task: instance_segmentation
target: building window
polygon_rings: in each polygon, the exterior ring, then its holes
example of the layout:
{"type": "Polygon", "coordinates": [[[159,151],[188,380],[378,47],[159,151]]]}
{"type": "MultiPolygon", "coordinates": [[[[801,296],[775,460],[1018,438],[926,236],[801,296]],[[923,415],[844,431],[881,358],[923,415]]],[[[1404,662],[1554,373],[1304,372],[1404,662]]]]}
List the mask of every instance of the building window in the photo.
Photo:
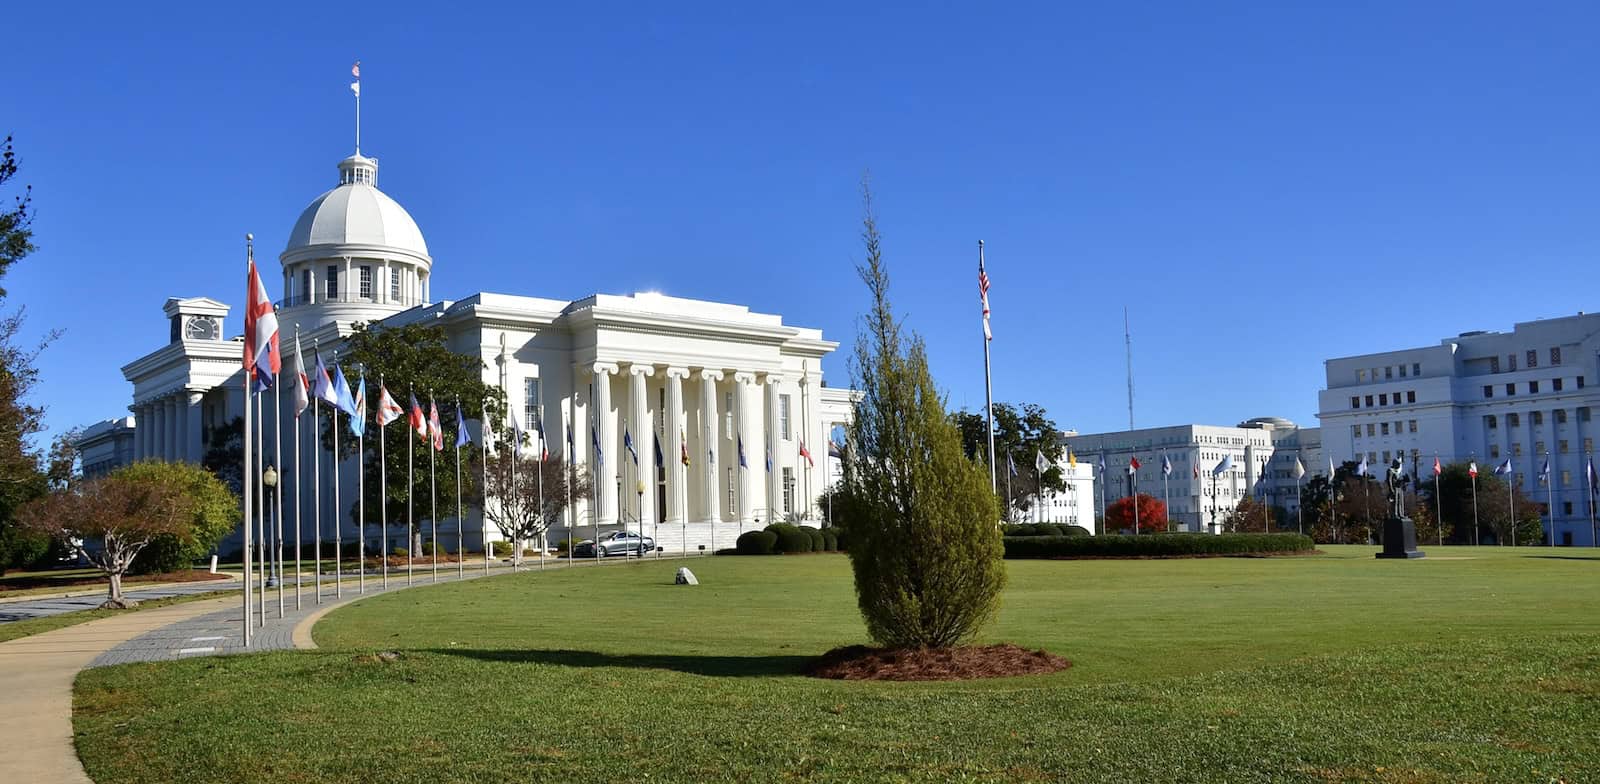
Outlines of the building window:
{"type": "Polygon", "coordinates": [[[1587,407],[1581,407],[1577,409],[1578,417],[1580,422],[1590,422],[1590,409],[1587,407]]]}
{"type": "Polygon", "coordinates": [[[1569,451],[1569,441],[1561,438],[1558,442],[1558,454],[1567,454],[1569,451]]]}
{"type": "Polygon", "coordinates": [[[736,506],[735,479],[735,469],[729,466],[726,471],[727,502],[729,515],[738,517],[738,510],[736,506]]]}
{"type": "Polygon", "coordinates": [[[359,281],[359,296],[364,299],[369,300],[373,298],[372,266],[366,265],[360,266],[359,281]]]}
{"type": "Polygon", "coordinates": [[[1514,383],[1507,383],[1505,386],[1505,392],[1507,396],[1515,396],[1515,387],[1514,383]]]}
{"type": "Polygon", "coordinates": [[[1543,416],[1541,411],[1531,412],[1531,424],[1536,426],[1543,425],[1543,416]]]}
{"type": "Polygon", "coordinates": [[[1366,369],[1357,369],[1357,374],[1358,384],[1362,384],[1366,382],[1366,369]]]}
{"type": "Polygon", "coordinates": [[[1551,347],[1549,350],[1550,366],[1559,366],[1561,363],[1561,356],[1560,347],[1551,347]]]}
{"type": "Polygon", "coordinates": [[[1388,450],[1384,450],[1382,454],[1383,462],[1385,464],[1389,463],[1391,456],[1391,452],[1388,450]]]}
{"type": "Polygon", "coordinates": [[[1534,452],[1536,455],[1546,453],[1545,442],[1541,440],[1534,443],[1534,452]]]}
{"type": "Polygon", "coordinates": [[[313,291],[312,271],[309,266],[302,270],[302,278],[300,291],[298,293],[300,302],[305,302],[309,301],[309,296],[313,291]]]}
{"type": "Polygon", "coordinates": [[[1406,365],[1403,364],[1399,366],[1399,371],[1400,377],[1404,378],[1407,377],[1407,371],[1408,369],[1406,365]]]}
{"type": "Polygon", "coordinates": [[[1420,362],[1412,363],[1412,375],[1415,377],[1420,377],[1421,373],[1421,369],[1420,362]]]}
{"type": "Polygon", "coordinates": [[[1367,437],[1375,437],[1376,433],[1376,428],[1373,423],[1369,423],[1366,425],[1367,437]]]}
{"type": "Polygon", "coordinates": [[[1560,473],[1560,487],[1568,487],[1571,483],[1570,470],[1562,470],[1560,473]]]}
{"type": "Polygon", "coordinates": [[[1388,422],[1380,423],[1380,435],[1386,436],[1390,434],[1390,427],[1388,422]]]}
{"type": "Polygon", "coordinates": [[[1352,409],[1360,409],[1360,396],[1352,396],[1350,399],[1352,409]]]}
{"type": "Polygon", "coordinates": [[[1497,429],[1498,425],[1498,420],[1496,416],[1492,415],[1485,417],[1486,425],[1487,429],[1497,429]]]}
{"type": "Polygon", "coordinates": [[[1539,390],[1539,385],[1538,380],[1528,381],[1529,394],[1538,394],[1539,390]]]}
{"type": "Polygon", "coordinates": [[[1583,389],[1585,386],[1585,377],[1580,375],[1581,376],[1576,377],[1576,389],[1583,389]]]}
{"type": "Polygon", "coordinates": [[[329,299],[338,298],[338,269],[337,265],[328,265],[327,269],[325,285],[325,294],[329,299]]]}
{"type": "MultiPolygon", "coordinates": [[[[1523,451],[1521,442],[1515,442],[1512,446],[1513,457],[1521,457],[1523,451]]],[[[1520,473],[1519,475],[1519,483],[1520,481],[1520,473]]]]}
{"type": "Polygon", "coordinates": [[[1352,426],[1352,438],[1360,438],[1361,434],[1361,426],[1357,424],[1352,426]]]}
{"type": "MultiPolygon", "coordinates": [[[[1573,507],[1572,503],[1569,501],[1567,502],[1563,502],[1563,514],[1566,516],[1571,516],[1573,507]]],[[[1564,476],[1566,472],[1563,472],[1564,476]]]]}
{"type": "Polygon", "coordinates": [[[1565,409],[1557,409],[1554,414],[1556,424],[1567,424],[1567,415],[1565,409]]]}
{"type": "Polygon", "coordinates": [[[1500,448],[1498,444],[1492,444],[1489,448],[1489,453],[1491,458],[1498,459],[1500,456],[1500,448]]]}
{"type": "Polygon", "coordinates": [[[1498,356],[1489,357],[1490,365],[1490,372],[1496,374],[1500,372],[1500,365],[1498,356]]]}
{"type": "Polygon", "coordinates": [[[1483,388],[1483,396],[1486,398],[1493,398],[1493,389],[1492,385],[1485,385],[1483,388]]]}
{"type": "Polygon", "coordinates": [[[1365,405],[1370,408],[1374,406],[1374,395],[1365,395],[1365,405]]]}
{"type": "Polygon", "coordinates": [[[1379,406],[1388,406],[1388,394],[1379,394],[1379,406]]]}
{"type": "Polygon", "coordinates": [[[1520,415],[1516,413],[1510,413],[1506,415],[1507,422],[1507,426],[1512,428],[1520,426],[1520,415]]]}
{"type": "Polygon", "coordinates": [[[1563,391],[1563,379],[1559,377],[1552,379],[1552,390],[1558,392],[1563,391]]]}
{"type": "Polygon", "coordinates": [[[388,269],[390,300],[393,302],[400,302],[402,298],[401,289],[401,276],[398,270],[392,268],[388,269]]]}
{"type": "Polygon", "coordinates": [[[795,479],[792,467],[784,467],[782,471],[783,505],[783,510],[786,515],[792,513],[794,508],[795,479]]]}
{"type": "Polygon", "coordinates": [[[1515,354],[1507,354],[1507,368],[1508,372],[1515,372],[1517,369],[1517,359],[1515,354]]]}
{"type": "Polygon", "coordinates": [[[540,381],[536,378],[524,379],[524,407],[523,424],[524,428],[530,431],[542,425],[542,418],[540,414],[540,381]]]}
{"type": "Polygon", "coordinates": [[[1411,433],[1418,433],[1418,424],[1417,420],[1408,420],[1408,431],[1411,433]]]}
{"type": "Polygon", "coordinates": [[[1407,396],[1407,402],[1412,404],[1416,403],[1416,394],[1414,390],[1408,390],[1406,394],[1407,396]]]}
{"type": "Polygon", "coordinates": [[[1392,379],[1393,375],[1393,366],[1386,366],[1384,369],[1384,375],[1386,380],[1392,379]]]}
{"type": "Polygon", "coordinates": [[[724,431],[726,440],[734,440],[735,436],[734,431],[734,413],[733,409],[734,401],[734,394],[730,391],[725,393],[724,416],[724,431]]]}
{"type": "Polygon", "coordinates": [[[791,398],[786,393],[778,396],[778,409],[780,437],[784,440],[791,440],[790,415],[791,398]]]}
{"type": "Polygon", "coordinates": [[[1593,447],[1593,441],[1592,437],[1585,437],[1583,440],[1583,448],[1586,455],[1592,453],[1593,447]]]}
{"type": "Polygon", "coordinates": [[[1536,350],[1528,350],[1526,353],[1526,368],[1531,369],[1538,367],[1538,354],[1536,350]]]}

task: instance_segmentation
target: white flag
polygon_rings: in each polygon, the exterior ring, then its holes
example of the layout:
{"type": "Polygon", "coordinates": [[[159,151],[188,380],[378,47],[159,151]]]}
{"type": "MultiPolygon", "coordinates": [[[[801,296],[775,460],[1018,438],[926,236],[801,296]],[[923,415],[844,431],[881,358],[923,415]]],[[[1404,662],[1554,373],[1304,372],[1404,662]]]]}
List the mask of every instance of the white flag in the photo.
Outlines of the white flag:
{"type": "Polygon", "coordinates": [[[1036,457],[1035,466],[1037,471],[1042,474],[1044,472],[1049,470],[1050,464],[1047,459],[1043,456],[1042,451],[1036,450],[1036,457]]]}
{"type": "Polygon", "coordinates": [[[1223,459],[1212,471],[1212,475],[1215,477],[1223,474],[1232,468],[1232,459],[1231,454],[1227,454],[1223,459]]]}
{"type": "Polygon", "coordinates": [[[1305,468],[1299,457],[1297,455],[1293,475],[1296,480],[1302,479],[1306,472],[1305,468]]]}

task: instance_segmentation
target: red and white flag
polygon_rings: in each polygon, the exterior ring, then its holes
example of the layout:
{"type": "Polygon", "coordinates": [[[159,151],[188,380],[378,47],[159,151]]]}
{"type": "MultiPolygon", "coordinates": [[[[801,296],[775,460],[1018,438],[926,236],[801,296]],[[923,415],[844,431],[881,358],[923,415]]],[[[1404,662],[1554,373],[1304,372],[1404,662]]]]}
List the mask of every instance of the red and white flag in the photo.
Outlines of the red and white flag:
{"type": "Polygon", "coordinates": [[[1468,474],[1469,473],[1469,478],[1476,479],[1478,473],[1478,469],[1475,461],[1471,461],[1469,464],[1468,474]]]}
{"type": "Polygon", "coordinates": [[[990,324],[990,307],[988,297],[988,293],[990,286],[990,280],[986,273],[983,261],[980,254],[980,265],[978,277],[980,288],[980,298],[982,305],[982,311],[983,327],[986,340],[992,340],[992,334],[990,324]]]}
{"type": "Polygon", "coordinates": [[[257,391],[267,389],[274,383],[281,368],[279,348],[278,324],[272,303],[268,297],[252,258],[248,265],[243,366],[257,391]]]}
{"type": "Polygon", "coordinates": [[[1128,473],[1133,474],[1137,472],[1141,466],[1140,462],[1138,461],[1136,457],[1131,457],[1128,467],[1128,473]]]}
{"type": "Polygon", "coordinates": [[[1433,473],[1437,476],[1442,475],[1442,466],[1440,460],[1438,456],[1436,456],[1433,466],[1433,473]]]}
{"type": "Polygon", "coordinates": [[[294,391],[294,413],[297,418],[310,405],[309,390],[309,382],[303,361],[303,356],[297,331],[295,338],[295,363],[296,385],[294,391]]]}
{"type": "Polygon", "coordinates": [[[426,440],[428,433],[428,427],[424,411],[415,397],[414,392],[410,398],[410,407],[409,426],[416,434],[421,439],[426,440]]]}
{"type": "Polygon", "coordinates": [[[388,391],[386,387],[380,384],[380,396],[376,416],[379,426],[385,426],[399,419],[405,411],[394,399],[388,391]]]}
{"type": "Polygon", "coordinates": [[[800,442],[799,450],[799,454],[806,459],[808,467],[814,467],[814,462],[810,453],[805,444],[803,438],[800,442]]]}
{"type": "Polygon", "coordinates": [[[443,433],[436,404],[430,397],[429,418],[428,426],[431,433],[432,448],[436,451],[442,451],[443,447],[443,433]]]}

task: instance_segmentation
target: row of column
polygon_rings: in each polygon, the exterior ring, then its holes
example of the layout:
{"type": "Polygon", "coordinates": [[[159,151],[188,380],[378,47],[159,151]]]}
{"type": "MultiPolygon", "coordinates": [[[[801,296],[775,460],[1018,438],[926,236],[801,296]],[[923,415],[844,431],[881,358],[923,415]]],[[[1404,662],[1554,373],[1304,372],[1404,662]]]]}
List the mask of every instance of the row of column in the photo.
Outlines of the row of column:
{"type": "MultiPolygon", "coordinates": [[[[587,424],[576,410],[573,414],[574,434],[587,436],[589,464],[595,488],[593,518],[603,525],[618,523],[619,519],[654,521],[664,517],[668,522],[722,520],[769,522],[782,511],[782,461],[774,454],[770,482],[767,470],[769,450],[780,446],[780,374],[677,367],[657,368],[649,364],[596,363],[586,369],[593,380],[592,419],[587,424]],[[659,412],[666,509],[658,514],[654,455],[656,423],[651,411],[648,379],[664,373],[665,410],[659,412]],[[699,450],[688,449],[689,414],[684,387],[685,380],[699,385],[699,450]],[[627,400],[616,405],[619,422],[611,422],[613,377],[627,375],[627,400]],[[732,375],[732,437],[725,427],[721,384],[732,375]],[[623,428],[631,435],[638,458],[638,471],[624,447],[623,428]],[[621,491],[633,499],[618,498],[620,471],[626,471],[629,482],[621,491]],[[690,487],[699,488],[700,504],[690,509],[690,487]],[[734,507],[724,514],[723,500],[732,492],[734,507]],[[733,449],[723,455],[722,440],[731,440],[733,449]],[[683,466],[682,455],[690,455],[690,466],[683,466]],[[600,445],[600,460],[594,454],[594,445],[600,445]],[[599,432],[584,433],[587,425],[599,432]],[[635,514],[618,515],[623,508],[635,514]]],[[[809,509],[810,486],[807,463],[801,457],[795,462],[796,509],[809,509]]],[[[798,401],[803,421],[809,393],[807,377],[801,377],[798,401]]],[[[804,441],[808,432],[804,421],[792,429],[804,441]]]]}
{"type": "Polygon", "coordinates": [[[181,390],[129,406],[135,417],[134,454],[136,460],[155,459],[169,461],[198,461],[202,458],[201,437],[201,404],[203,397],[200,393],[181,390]]]}
{"type": "MultiPolygon", "coordinates": [[[[373,290],[369,300],[360,300],[358,270],[363,266],[372,266],[352,257],[343,257],[337,265],[342,267],[342,286],[337,289],[338,293],[333,299],[338,302],[365,301],[381,304],[391,304],[391,278],[408,270],[415,271],[410,265],[394,265],[388,259],[378,260],[372,283],[373,290]]],[[[330,300],[326,293],[326,273],[319,274],[319,266],[325,267],[334,260],[327,259],[301,263],[285,270],[283,288],[285,299],[306,305],[330,300]],[[302,286],[295,278],[295,269],[310,270],[309,287],[302,286]],[[319,292],[318,284],[324,285],[319,292]]],[[[401,278],[400,302],[392,304],[420,304],[430,302],[430,276],[418,273],[401,278]]]]}

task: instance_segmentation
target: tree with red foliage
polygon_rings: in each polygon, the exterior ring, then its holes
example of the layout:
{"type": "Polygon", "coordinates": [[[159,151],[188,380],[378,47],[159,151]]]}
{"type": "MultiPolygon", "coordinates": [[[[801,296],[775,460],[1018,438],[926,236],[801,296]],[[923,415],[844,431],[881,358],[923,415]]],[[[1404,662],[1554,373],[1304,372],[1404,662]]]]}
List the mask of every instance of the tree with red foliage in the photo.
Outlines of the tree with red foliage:
{"type": "Polygon", "coordinates": [[[1167,511],[1165,503],[1149,495],[1139,494],[1137,498],[1138,508],[1137,532],[1135,530],[1134,497],[1124,497],[1110,504],[1106,509],[1105,524],[1106,532],[1151,533],[1165,531],[1168,527],[1167,511]]]}

